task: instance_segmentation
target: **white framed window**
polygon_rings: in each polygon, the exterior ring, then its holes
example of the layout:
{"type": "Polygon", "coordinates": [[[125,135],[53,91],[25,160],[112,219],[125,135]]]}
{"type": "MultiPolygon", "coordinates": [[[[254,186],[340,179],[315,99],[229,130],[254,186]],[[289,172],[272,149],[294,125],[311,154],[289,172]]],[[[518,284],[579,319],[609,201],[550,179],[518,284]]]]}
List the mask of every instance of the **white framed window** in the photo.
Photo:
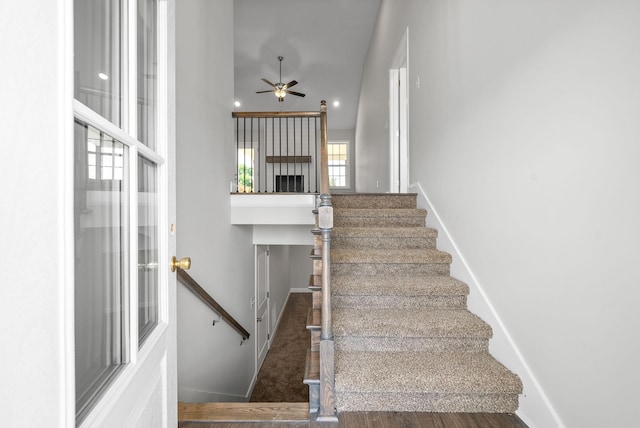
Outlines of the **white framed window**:
{"type": "Polygon", "coordinates": [[[348,188],[350,184],[349,181],[349,141],[328,141],[328,157],[329,179],[330,187],[338,189],[341,188],[348,188]]]}
{"type": "Polygon", "coordinates": [[[76,422],[79,426],[117,379],[120,374],[136,363],[139,351],[158,326],[166,321],[161,289],[163,278],[158,269],[162,240],[159,227],[162,208],[161,187],[165,173],[166,144],[158,139],[158,0],[75,0],[74,5],[74,104],[75,130],[74,137],[75,311],[75,344],[76,422]]]}

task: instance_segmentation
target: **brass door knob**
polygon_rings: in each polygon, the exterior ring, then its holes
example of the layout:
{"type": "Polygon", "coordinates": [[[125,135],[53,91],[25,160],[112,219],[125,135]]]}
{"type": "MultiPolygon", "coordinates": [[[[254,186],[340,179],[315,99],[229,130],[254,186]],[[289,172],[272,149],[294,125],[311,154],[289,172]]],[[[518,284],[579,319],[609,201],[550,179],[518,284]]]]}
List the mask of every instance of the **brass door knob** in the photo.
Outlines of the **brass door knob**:
{"type": "Polygon", "coordinates": [[[170,267],[171,265],[171,272],[175,272],[178,268],[183,270],[187,270],[189,269],[191,265],[191,261],[190,257],[186,257],[179,260],[174,256],[173,256],[171,260],[170,267]]]}

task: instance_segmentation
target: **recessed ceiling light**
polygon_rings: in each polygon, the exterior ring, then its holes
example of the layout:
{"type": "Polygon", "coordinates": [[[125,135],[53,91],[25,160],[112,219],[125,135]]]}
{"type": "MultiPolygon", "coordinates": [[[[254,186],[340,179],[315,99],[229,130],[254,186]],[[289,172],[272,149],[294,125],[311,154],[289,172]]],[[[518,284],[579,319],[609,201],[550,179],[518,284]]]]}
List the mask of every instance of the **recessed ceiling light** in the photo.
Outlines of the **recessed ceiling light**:
{"type": "Polygon", "coordinates": [[[238,101],[235,101],[234,103],[235,107],[240,107],[241,105],[242,104],[238,101]]]}
{"type": "Polygon", "coordinates": [[[339,107],[340,106],[340,102],[337,100],[333,102],[333,106],[335,107],[339,107]]]}
{"type": "Polygon", "coordinates": [[[107,74],[101,72],[101,73],[98,74],[98,77],[103,80],[107,80],[109,79],[108,75],[105,75],[107,74]]]}

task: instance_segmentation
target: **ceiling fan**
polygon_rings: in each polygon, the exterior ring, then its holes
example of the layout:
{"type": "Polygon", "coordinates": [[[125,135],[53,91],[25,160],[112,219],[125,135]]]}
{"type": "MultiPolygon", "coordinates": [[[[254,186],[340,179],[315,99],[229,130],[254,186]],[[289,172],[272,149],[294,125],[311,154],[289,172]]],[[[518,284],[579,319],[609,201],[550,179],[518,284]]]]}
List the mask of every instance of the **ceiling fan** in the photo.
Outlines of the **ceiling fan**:
{"type": "Polygon", "coordinates": [[[259,91],[255,92],[258,94],[263,93],[268,93],[273,92],[278,99],[279,102],[283,102],[286,95],[289,94],[301,97],[305,97],[305,94],[298,92],[288,90],[290,88],[298,83],[295,79],[286,84],[282,83],[282,64],[283,56],[277,56],[280,63],[280,78],[278,83],[274,84],[268,80],[264,78],[260,79],[274,88],[270,90],[259,91]]]}

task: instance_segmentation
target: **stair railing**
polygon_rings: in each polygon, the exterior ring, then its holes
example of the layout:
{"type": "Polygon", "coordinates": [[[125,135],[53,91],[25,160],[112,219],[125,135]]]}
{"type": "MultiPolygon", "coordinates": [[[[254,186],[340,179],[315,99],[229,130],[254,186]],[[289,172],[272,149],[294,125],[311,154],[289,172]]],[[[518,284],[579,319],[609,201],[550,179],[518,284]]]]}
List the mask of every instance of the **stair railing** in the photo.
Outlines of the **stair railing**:
{"type": "Polygon", "coordinates": [[[299,112],[232,112],[235,123],[236,174],[235,193],[242,194],[265,193],[319,193],[321,188],[319,176],[320,160],[320,112],[316,111],[299,112]]]}
{"type": "Polygon", "coordinates": [[[184,286],[194,294],[211,309],[215,312],[242,336],[242,343],[250,338],[250,333],[237,322],[234,317],[229,314],[202,286],[185,271],[179,268],[177,270],[177,278],[184,286]]]}
{"type": "Polygon", "coordinates": [[[331,201],[329,178],[327,122],[327,112],[326,101],[322,100],[321,105],[320,118],[320,144],[321,180],[320,203],[318,207],[318,226],[320,230],[322,241],[322,289],[320,351],[320,400],[317,421],[322,422],[337,422],[337,412],[335,402],[334,346],[332,324],[331,295],[331,263],[330,259],[331,239],[331,233],[333,226],[333,209],[331,201]]]}

